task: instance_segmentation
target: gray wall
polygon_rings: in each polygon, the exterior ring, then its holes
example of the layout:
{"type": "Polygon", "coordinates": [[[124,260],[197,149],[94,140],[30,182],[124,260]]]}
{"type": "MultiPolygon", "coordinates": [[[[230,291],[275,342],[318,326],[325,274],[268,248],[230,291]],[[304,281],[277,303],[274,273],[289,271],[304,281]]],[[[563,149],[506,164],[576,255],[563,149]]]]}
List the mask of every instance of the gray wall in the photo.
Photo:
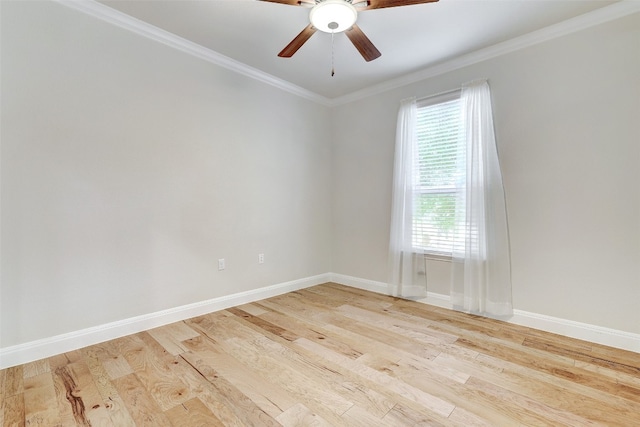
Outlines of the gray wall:
{"type": "Polygon", "coordinates": [[[1,153],[2,229],[1,346],[4,347],[221,296],[330,272],[330,140],[328,109],[51,2],[2,2],[2,82],[1,153]],[[226,258],[227,269],[219,273],[216,259],[226,258]],[[266,263],[258,266],[257,254],[265,253],[266,263]]]}
{"type": "MultiPolygon", "coordinates": [[[[640,105],[640,14],[598,26],[333,109],[333,272],[386,283],[394,138],[398,106],[402,99],[411,96],[421,97],[459,87],[465,82],[478,78],[488,78],[492,89],[498,146],[503,171],[511,233],[514,303],[516,309],[637,333],[640,328],[640,105]]],[[[449,294],[449,263],[433,262],[429,266],[429,291],[449,294]]]]}

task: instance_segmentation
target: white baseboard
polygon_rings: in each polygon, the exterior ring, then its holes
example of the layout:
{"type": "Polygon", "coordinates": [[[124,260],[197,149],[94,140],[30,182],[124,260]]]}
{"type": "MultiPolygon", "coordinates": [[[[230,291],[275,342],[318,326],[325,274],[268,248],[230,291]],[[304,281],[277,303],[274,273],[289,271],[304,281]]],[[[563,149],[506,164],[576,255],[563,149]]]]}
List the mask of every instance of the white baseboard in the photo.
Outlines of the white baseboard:
{"type": "Polygon", "coordinates": [[[378,293],[388,295],[388,283],[381,282],[365,279],[334,273],[330,273],[331,282],[364,290],[378,293]]]}
{"type": "Polygon", "coordinates": [[[636,334],[628,332],[570,320],[514,309],[514,316],[508,321],[511,323],[533,328],[591,342],[640,353],[640,334],[636,334]]]}
{"type": "MultiPolygon", "coordinates": [[[[514,309],[514,316],[507,322],[515,324],[562,335],[604,345],[640,353],[640,334],[632,333],[550,316],[514,309]]],[[[388,294],[388,287],[387,283],[338,274],[330,273],[331,281],[348,286],[379,293],[388,294]]],[[[449,295],[440,294],[428,292],[427,297],[417,301],[449,309],[453,308],[449,295]]]]}
{"type": "MultiPolygon", "coordinates": [[[[387,283],[365,279],[334,273],[330,273],[331,281],[343,285],[387,295],[389,295],[388,287],[387,283]]],[[[427,297],[417,300],[417,301],[440,307],[451,309],[453,308],[450,302],[450,297],[439,293],[427,292],[427,297]]]]}
{"type": "MultiPolygon", "coordinates": [[[[240,305],[328,282],[332,282],[387,295],[389,287],[386,283],[334,273],[323,274],[199,302],[89,328],[0,349],[0,369],[26,363],[153,328],[235,306],[240,305]]],[[[640,334],[632,333],[514,309],[514,316],[508,321],[511,323],[640,353],[640,334]]],[[[428,292],[427,297],[417,301],[445,308],[452,309],[449,296],[428,292]]]]}
{"type": "Polygon", "coordinates": [[[26,363],[128,335],[194,317],[263,299],[328,282],[332,279],[329,273],[319,275],[216,298],[135,317],[102,325],[0,349],[0,369],[26,363]]]}

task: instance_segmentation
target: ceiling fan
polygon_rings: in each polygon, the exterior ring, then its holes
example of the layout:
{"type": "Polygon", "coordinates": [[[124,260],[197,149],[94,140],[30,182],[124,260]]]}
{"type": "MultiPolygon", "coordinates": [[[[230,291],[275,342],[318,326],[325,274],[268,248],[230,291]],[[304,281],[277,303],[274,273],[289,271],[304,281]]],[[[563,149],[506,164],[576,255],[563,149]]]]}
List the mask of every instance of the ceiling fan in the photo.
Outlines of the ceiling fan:
{"type": "Polygon", "coordinates": [[[310,24],[299,33],[277,56],[282,57],[292,57],[309,38],[318,30],[329,33],[335,33],[344,32],[356,48],[367,62],[371,61],[381,56],[379,51],[356,24],[358,11],[436,2],[439,0],[259,0],[263,1],[298,6],[312,7],[309,15],[310,24]]]}

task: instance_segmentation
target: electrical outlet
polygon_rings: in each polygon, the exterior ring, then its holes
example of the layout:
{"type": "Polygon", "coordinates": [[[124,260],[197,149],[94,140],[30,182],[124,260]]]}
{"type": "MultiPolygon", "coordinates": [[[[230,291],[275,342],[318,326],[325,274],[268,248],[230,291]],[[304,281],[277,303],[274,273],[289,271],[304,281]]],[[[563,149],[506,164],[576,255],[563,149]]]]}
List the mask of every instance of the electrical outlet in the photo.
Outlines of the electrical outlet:
{"type": "Polygon", "coordinates": [[[262,254],[258,254],[258,262],[259,264],[263,264],[264,262],[264,254],[260,253],[262,254]]]}
{"type": "Polygon", "coordinates": [[[225,268],[225,260],[223,257],[222,259],[218,259],[218,270],[224,270],[225,268]]]}

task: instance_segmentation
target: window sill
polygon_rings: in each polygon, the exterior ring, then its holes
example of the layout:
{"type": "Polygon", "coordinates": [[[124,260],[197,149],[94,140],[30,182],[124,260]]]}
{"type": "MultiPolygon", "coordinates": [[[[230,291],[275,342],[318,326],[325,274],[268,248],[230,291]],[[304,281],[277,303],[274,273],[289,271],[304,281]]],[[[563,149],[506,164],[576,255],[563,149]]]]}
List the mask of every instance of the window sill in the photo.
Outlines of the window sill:
{"type": "Polygon", "coordinates": [[[439,253],[429,252],[431,253],[422,253],[423,256],[424,254],[425,259],[430,260],[438,261],[451,262],[452,258],[452,255],[439,253]]]}

